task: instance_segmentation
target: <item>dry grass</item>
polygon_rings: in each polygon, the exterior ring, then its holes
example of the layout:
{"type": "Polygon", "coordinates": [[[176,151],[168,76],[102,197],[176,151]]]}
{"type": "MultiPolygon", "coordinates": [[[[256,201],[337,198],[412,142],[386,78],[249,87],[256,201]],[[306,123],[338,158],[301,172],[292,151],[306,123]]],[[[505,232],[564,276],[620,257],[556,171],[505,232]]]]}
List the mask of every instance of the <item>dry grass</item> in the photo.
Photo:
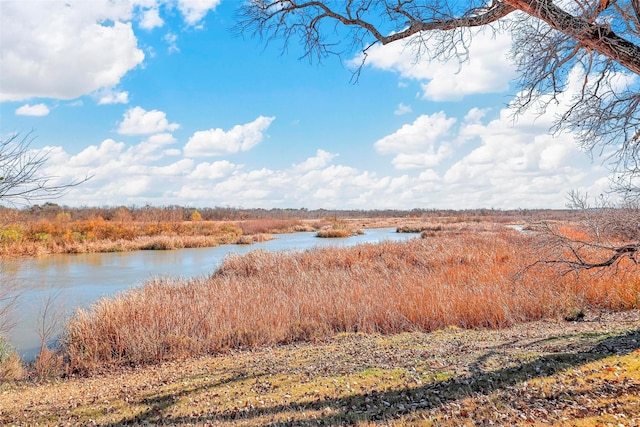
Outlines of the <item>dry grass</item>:
{"type": "Polygon", "coordinates": [[[361,234],[363,234],[363,230],[354,228],[345,221],[336,221],[328,225],[324,225],[321,229],[317,231],[316,236],[320,238],[344,238],[361,234]]]}
{"type": "Polygon", "coordinates": [[[329,228],[320,230],[316,233],[316,237],[323,238],[344,238],[352,236],[356,234],[353,230],[347,229],[336,229],[329,228]]]}
{"type": "Polygon", "coordinates": [[[24,376],[24,369],[19,356],[15,349],[8,341],[3,334],[0,334],[0,384],[4,382],[19,380],[24,376]]]}
{"type": "Polygon", "coordinates": [[[224,244],[234,243],[242,236],[243,231],[232,223],[208,221],[180,222],[129,222],[105,221],[100,218],[95,220],[50,222],[42,220],[36,223],[16,224],[4,228],[4,234],[12,230],[11,238],[0,239],[0,257],[15,256],[36,256],[46,254],[65,253],[118,252],[140,250],[161,250],[200,247],[209,247],[224,244]]]}
{"type": "Polygon", "coordinates": [[[292,219],[274,219],[266,218],[264,219],[246,220],[238,222],[237,225],[242,231],[243,235],[290,233],[300,231],[313,231],[313,229],[309,230],[309,225],[300,220],[292,219]]]}
{"type": "Polygon", "coordinates": [[[397,227],[396,232],[401,233],[421,233],[425,231],[434,232],[438,232],[443,230],[444,228],[442,224],[429,224],[419,223],[417,224],[407,224],[397,227]]]}
{"type": "Polygon", "coordinates": [[[260,234],[244,235],[239,237],[235,243],[243,245],[269,241],[274,239],[273,235],[269,234],[259,233],[260,234]]]}
{"type": "Polygon", "coordinates": [[[532,260],[529,250],[535,237],[507,230],[488,233],[443,234],[436,239],[416,239],[406,242],[368,244],[347,248],[324,248],[295,253],[273,253],[261,251],[230,258],[211,277],[190,279],[155,279],[142,287],[96,303],[90,309],[79,311],[69,323],[65,344],[66,357],[72,372],[89,372],[118,365],[154,363],[241,348],[324,338],[340,332],[396,333],[406,331],[430,331],[453,325],[464,328],[502,328],[522,322],[549,317],[562,317],[577,310],[589,308],[620,310],[638,307],[640,291],[637,277],[613,271],[576,277],[571,275],[559,277],[552,271],[534,268],[523,275],[516,274],[532,260]]]}

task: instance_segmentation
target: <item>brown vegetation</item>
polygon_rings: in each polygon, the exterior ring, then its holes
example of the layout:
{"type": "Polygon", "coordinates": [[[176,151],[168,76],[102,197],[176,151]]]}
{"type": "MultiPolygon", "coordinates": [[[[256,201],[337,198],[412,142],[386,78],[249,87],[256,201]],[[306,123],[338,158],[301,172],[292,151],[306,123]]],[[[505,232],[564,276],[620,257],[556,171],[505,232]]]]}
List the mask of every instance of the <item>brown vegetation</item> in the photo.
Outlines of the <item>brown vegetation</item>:
{"type": "Polygon", "coordinates": [[[0,227],[0,256],[39,255],[49,253],[72,253],[105,252],[157,249],[171,249],[189,247],[215,246],[225,243],[233,243],[242,235],[242,231],[232,223],[199,221],[189,222],[140,222],[111,220],[107,221],[101,217],[85,220],[70,220],[68,215],[60,214],[56,220],[41,219],[34,222],[10,223],[0,227]]]}
{"type": "Polygon", "coordinates": [[[87,310],[80,310],[69,323],[64,348],[70,372],[89,372],[109,366],[150,363],[240,348],[322,338],[341,332],[396,333],[406,331],[431,331],[452,325],[467,328],[500,328],[527,321],[549,317],[562,317],[584,309],[621,310],[639,307],[640,291],[636,276],[621,269],[560,276],[548,269],[532,268],[518,275],[531,262],[538,237],[503,228],[499,231],[442,233],[436,239],[415,239],[407,242],[368,244],[347,248],[324,248],[295,253],[272,253],[261,251],[230,258],[210,277],[189,279],[156,279],[137,289],[100,301],[87,310]]]}
{"type": "Polygon", "coordinates": [[[327,229],[319,234],[328,237],[345,237],[356,233],[363,228],[396,227],[422,227],[425,223],[449,225],[464,223],[505,223],[530,219],[565,219],[574,215],[569,211],[500,211],[483,209],[463,211],[414,209],[410,211],[388,210],[367,211],[286,209],[260,209],[246,210],[234,208],[186,208],[177,206],[157,207],[69,208],[50,203],[22,210],[0,207],[0,257],[25,256],[35,256],[52,253],[71,253],[104,252],[213,246],[230,243],[244,244],[262,240],[266,237],[242,237],[304,231],[315,231],[327,229]]]}
{"type": "Polygon", "coordinates": [[[354,228],[347,223],[349,222],[343,221],[334,221],[327,225],[322,226],[320,230],[316,233],[316,237],[323,238],[344,238],[353,236],[363,234],[363,230],[354,228]]]}
{"type": "Polygon", "coordinates": [[[268,234],[289,233],[304,231],[314,231],[313,227],[299,219],[279,219],[265,218],[263,219],[254,219],[237,222],[236,224],[242,231],[244,235],[268,234]]]}

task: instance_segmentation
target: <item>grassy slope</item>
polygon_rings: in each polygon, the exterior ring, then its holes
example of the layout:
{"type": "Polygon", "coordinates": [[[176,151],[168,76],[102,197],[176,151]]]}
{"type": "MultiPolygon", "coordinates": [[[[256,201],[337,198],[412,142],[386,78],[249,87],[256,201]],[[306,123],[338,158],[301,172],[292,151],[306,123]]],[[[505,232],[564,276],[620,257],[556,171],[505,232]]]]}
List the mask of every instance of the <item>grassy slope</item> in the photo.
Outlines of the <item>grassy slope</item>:
{"type": "Polygon", "coordinates": [[[451,328],[431,333],[407,333],[391,335],[342,334],[323,342],[290,345],[227,353],[219,356],[123,370],[85,378],[72,378],[49,383],[21,383],[0,385],[0,425],[118,425],[122,424],[253,425],[275,424],[282,425],[352,424],[363,425],[378,422],[388,425],[469,425],[481,420],[491,420],[498,424],[532,424],[549,422],[558,425],[640,425],[640,310],[630,312],[607,314],[598,319],[588,317],[586,322],[538,321],[500,330],[466,330],[451,328]]]}

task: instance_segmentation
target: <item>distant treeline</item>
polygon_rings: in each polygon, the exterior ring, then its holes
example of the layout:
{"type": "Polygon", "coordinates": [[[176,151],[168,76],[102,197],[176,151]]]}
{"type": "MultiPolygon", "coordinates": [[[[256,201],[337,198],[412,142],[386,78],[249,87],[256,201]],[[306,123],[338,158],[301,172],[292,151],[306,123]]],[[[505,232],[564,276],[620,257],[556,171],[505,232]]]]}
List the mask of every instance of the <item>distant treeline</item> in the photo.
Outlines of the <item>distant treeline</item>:
{"type": "Polygon", "coordinates": [[[338,219],[361,218],[394,218],[405,217],[409,218],[464,217],[470,220],[488,218],[506,221],[518,219],[565,219],[575,212],[570,210],[530,209],[505,210],[495,209],[470,209],[464,210],[442,209],[425,209],[417,208],[409,210],[387,209],[351,209],[347,210],[333,209],[280,208],[265,209],[261,208],[249,209],[229,207],[204,207],[200,208],[177,206],[179,205],[157,206],[80,207],[69,207],[49,202],[20,209],[5,207],[0,207],[0,222],[9,222],[19,220],[38,220],[42,219],[53,220],[63,213],[71,220],[87,220],[99,217],[109,221],[173,222],[190,220],[196,210],[204,221],[235,221],[270,218],[279,219],[318,219],[333,218],[338,219]]]}

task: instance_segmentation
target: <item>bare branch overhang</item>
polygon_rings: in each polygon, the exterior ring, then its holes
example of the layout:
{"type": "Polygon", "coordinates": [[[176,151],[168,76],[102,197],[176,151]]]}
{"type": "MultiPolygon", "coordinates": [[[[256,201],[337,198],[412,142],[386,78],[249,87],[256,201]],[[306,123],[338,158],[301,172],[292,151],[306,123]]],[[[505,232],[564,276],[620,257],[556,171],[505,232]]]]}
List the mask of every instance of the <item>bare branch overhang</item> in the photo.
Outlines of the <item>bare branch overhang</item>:
{"type": "Polygon", "coordinates": [[[491,7],[477,9],[473,15],[467,15],[463,17],[444,20],[422,21],[411,21],[405,30],[389,35],[385,36],[372,24],[362,19],[344,15],[336,12],[320,1],[313,1],[301,3],[289,2],[290,6],[280,9],[278,13],[289,12],[296,9],[315,8],[322,10],[322,14],[317,16],[314,20],[318,21],[323,18],[331,18],[336,20],[347,26],[355,26],[366,29],[373,37],[383,44],[387,44],[399,40],[406,38],[414,34],[424,31],[442,30],[444,31],[459,28],[469,28],[487,25],[500,19],[515,11],[517,9],[505,3],[497,2],[492,3],[491,7]]]}
{"type": "Polygon", "coordinates": [[[553,4],[552,0],[502,0],[507,4],[545,22],[553,28],[575,39],[585,47],[593,50],[614,60],[636,74],[640,75],[640,47],[616,34],[606,25],[590,23],[583,19],[570,14],[553,4]]]}
{"type": "Polygon", "coordinates": [[[444,31],[451,30],[458,28],[467,28],[483,26],[495,22],[516,10],[516,8],[504,3],[494,3],[490,8],[478,10],[478,14],[446,20],[436,20],[428,22],[421,22],[417,21],[411,22],[410,26],[405,30],[388,36],[380,37],[375,37],[384,44],[387,44],[397,40],[405,38],[419,32],[426,31],[440,30],[444,31]]]}
{"type": "MultiPolygon", "coordinates": [[[[331,8],[321,1],[298,2],[293,0],[271,2],[263,7],[267,15],[266,20],[279,16],[281,20],[290,13],[300,10],[316,9],[319,13],[312,19],[316,24],[325,18],[334,19],[347,26],[357,27],[367,30],[379,43],[386,44],[406,38],[417,33],[438,30],[446,31],[458,28],[468,28],[482,26],[495,22],[517,10],[523,11],[531,16],[542,20],[556,30],[577,40],[581,46],[595,51],[612,59],[640,76],[640,47],[615,33],[609,26],[590,22],[582,17],[574,16],[557,6],[550,0],[495,0],[486,7],[473,9],[460,17],[448,19],[414,20],[400,7],[389,10],[408,16],[408,27],[396,33],[385,35],[373,24],[361,18],[359,14],[352,14],[348,2],[346,13],[342,14],[331,8]]],[[[640,11],[640,0],[631,0],[636,12],[640,11]]]]}
{"type": "Polygon", "coordinates": [[[631,244],[616,248],[609,248],[613,253],[610,257],[603,261],[592,263],[586,261],[574,253],[576,260],[551,260],[539,261],[535,263],[554,264],[561,264],[569,266],[575,270],[587,270],[610,267],[626,257],[637,264],[636,254],[640,251],[640,244],[631,244]]]}

